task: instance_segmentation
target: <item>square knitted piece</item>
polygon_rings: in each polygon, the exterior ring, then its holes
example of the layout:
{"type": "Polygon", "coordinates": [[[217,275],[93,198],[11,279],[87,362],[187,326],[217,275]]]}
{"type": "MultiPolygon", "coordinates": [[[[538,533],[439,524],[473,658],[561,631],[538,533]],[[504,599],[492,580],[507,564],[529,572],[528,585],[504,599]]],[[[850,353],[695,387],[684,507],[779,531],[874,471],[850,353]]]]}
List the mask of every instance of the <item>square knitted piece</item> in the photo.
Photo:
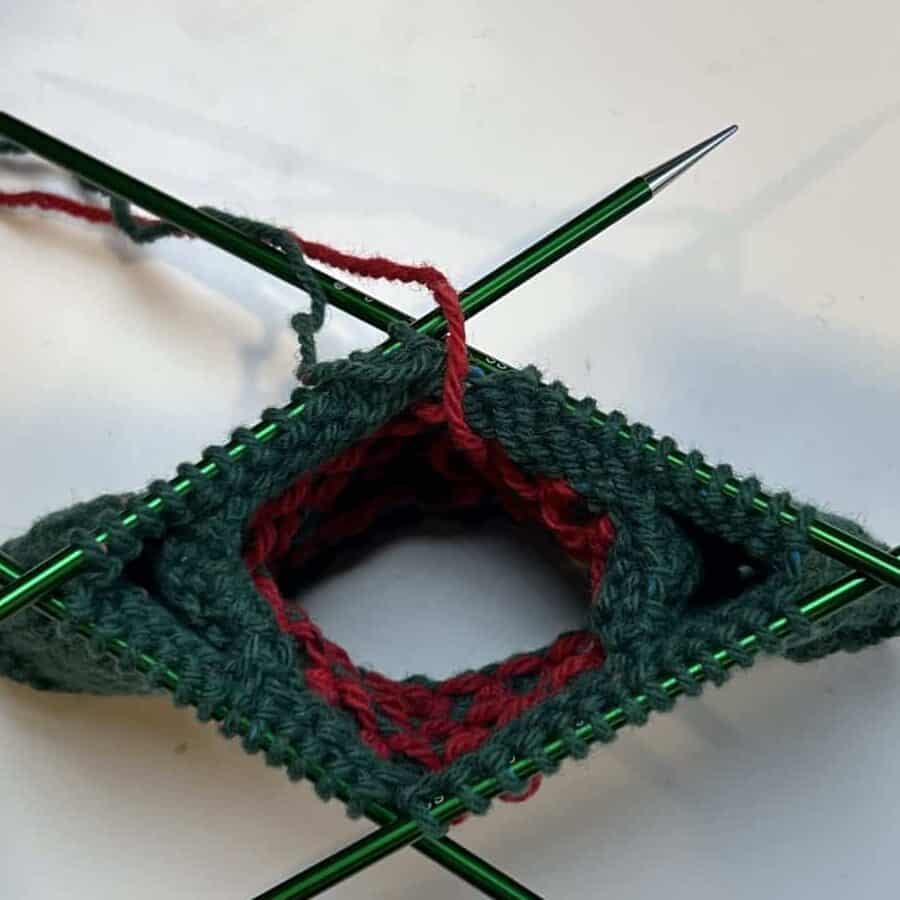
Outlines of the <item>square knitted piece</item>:
{"type": "MultiPolygon", "coordinates": [[[[85,552],[88,564],[57,592],[68,606],[68,620],[55,624],[31,609],[0,626],[0,672],[43,689],[138,694],[159,690],[164,668],[178,673],[175,702],[194,705],[202,721],[227,706],[223,731],[234,735],[242,718],[250,724],[242,739],[249,752],[264,748],[269,761],[299,779],[311,765],[326,773],[315,784],[323,798],[339,792],[353,815],[375,800],[415,819],[429,835],[444,831],[429,809],[435,796],[459,796],[470,812],[483,813],[489,804],[470,789],[484,777],[497,777],[512,800],[535,789],[510,770],[515,758],[532,757],[545,775],[557,767],[541,748],[559,738],[576,757],[588,752],[575,729],[589,722],[602,742],[614,738],[603,711],[619,705],[634,724],[646,719],[647,709],[627,698],[646,692],[652,709],[667,710],[673,701],[651,684],[672,675],[693,695],[702,687],[687,667],[698,662],[714,684],[728,676],[713,654],[723,647],[744,667],[755,659],[737,641],[755,634],[764,650],[802,661],[869,645],[898,632],[899,592],[883,588],[814,627],[797,613],[800,599],[849,571],[810,546],[806,526],[816,516],[868,537],[849,521],[802,506],[792,526],[779,521],[790,497],[776,494],[763,514],[752,506],[760,482],[743,478],[734,498],[721,490],[735,475],[721,465],[705,483],[694,474],[704,459],[693,451],[679,467],[666,461],[676,445],[665,437],[648,453],[650,430],[613,413],[599,420],[592,402],[573,403],[560,385],[544,383],[534,369],[488,373],[469,369],[456,294],[435,272],[331,254],[327,261],[363,274],[426,281],[450,323],[447,346],[398,327],[399,348],[387,357],[377,350],[306,368],[289,408],[264,412],[275,433],[264,441],[247,428],[233,434],[245,448],[238,458],[218,446],[203,455],[219,468],[214,478],[187,464],[178,470],[193,486],[183,492],[160,480],[147,489],[164,503],[150,510],[140,496],[106,497],[48,516],[2,549],[27,567],[69,543],[85,552]],[[409,509],[442,513],[498,511],[546,533],[584,573],[584,619],[580,628],[493,664],[441,680],[419,675],[397,681],[358,665],[303,610],[303,588],[313,572],[371,527],[409,509]],[[793,636],[778,641],[766,627],[775,616],[789,617],[793,636]],[[143,675],[133,667],[137,653],[151,655],[163,668],[143,675]],[[126,640],[132,654],[114,663],[106,649],[113,640],[126,640]],[[75,632],[82,623],[95,626],[90,642],[75,632]],[[122,525],[122,512],[134,513],[136,525],[122,525]],[[100,527],[108,533],[102,546],[93,538],[100,527]]],[[[319,245],[303,245],[309,255],[325,254],[319,245]]],[[[321,309],[303,321],[318,328],[321,309]]]]}

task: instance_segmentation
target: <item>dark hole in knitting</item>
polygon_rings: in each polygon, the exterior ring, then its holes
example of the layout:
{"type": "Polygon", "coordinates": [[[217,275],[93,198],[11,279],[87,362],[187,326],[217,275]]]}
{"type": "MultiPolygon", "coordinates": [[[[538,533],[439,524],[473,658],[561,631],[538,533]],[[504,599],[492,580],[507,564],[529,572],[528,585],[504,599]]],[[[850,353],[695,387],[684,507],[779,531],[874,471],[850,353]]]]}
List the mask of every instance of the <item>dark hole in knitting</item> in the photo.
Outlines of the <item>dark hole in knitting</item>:
{"type": "MultiPolygon", "coordinates": [[[[407,500],[386,508],[364,531],[348,535],[317,553],[296,569],[284,568],[278,577],[284,588],[293,592],[317,578],[335,570],[361,564],[370,554],[418,526],[441,529],[437,522],[445,522],[447,535],[482,531],[507,518],[497,500],[489,495],[470,505],[453,506],[452,486],[437,477],[418,452],[426,443],[421,439],[410,441],[410,451],[386,463],[379,473],[378,482],[383,485],[404,485],[408,490],[407,500]]],[[[573,562],[548,536],[544,530],[533,526],[522,526],[516,535],[528,547],[528,553],[538,552],[559,566],[574,592],[579,588],[584,592],[584,575],[573,562]]],[[[333,510],[337,516],[356,508],[370,496],[372,485],[368,479],[349,484],[333,510]]],[[[582,523],[588,517],[585,509],[573,507],[572,518],[582,523]]]]}
{"type": "Polygon", "coordinates": [[[163,543],[161,539],[145,538],[140,555],[125,565],[123,574],[126,579],[134,584],[142,587],[150,593],[159,596],[159,588],[156,570],[163,543]]]}
{"type": "Polygon", "coordinates": [[[760,561],[750,557],[742,548],[704,530],[694,523],[680,516],[670,513],[689,539],[700,551],[703,569],[701,582],[690,598],[688,608],[703,609],[713,607],[736,596],[761,583],[771,575],[771,568],[760,561]]]}

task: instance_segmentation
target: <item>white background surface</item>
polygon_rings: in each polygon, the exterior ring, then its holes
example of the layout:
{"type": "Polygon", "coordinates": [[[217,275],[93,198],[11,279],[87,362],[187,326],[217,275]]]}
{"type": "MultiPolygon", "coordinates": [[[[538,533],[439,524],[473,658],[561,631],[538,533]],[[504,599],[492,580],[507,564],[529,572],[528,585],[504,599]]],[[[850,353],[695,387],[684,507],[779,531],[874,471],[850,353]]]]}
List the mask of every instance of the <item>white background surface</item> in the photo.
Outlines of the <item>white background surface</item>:
{"type": "MultiPolygon", "coordinates": [[[[307,236],[347,248],[436,263],[461,287],[612,187],[734,120],[742,132],[661,197],[471,323],[471,342],[516,363],[536,362],[572,387],[767,481],[859,519],[885,539],[899,535],[896,396],[900,386],[896,175],[900,141],[899,17],[894,3],[388,3],[33,2],[0,1],[1,106],[184,198],[290,224],[307,236]]],[[[805,667],[769,662],[566,769],[524,807],[503,805],[456,836],[547,897],[888,896],[900,877],[898,648],[894,645],[805,667]]],[[[175,243],[141,251],[108,232],[34,213],[0,215],[2,413],[0,538],[20,533],[35,516],[102,491],[137,488],[287,395],[295,349],[286,317],[305,298],[211,248],[175,243]]],[[[0,895],[13,898],[247,898],[370,829],[240,750],[165,701],[45,696],[5,682],[0,685],[0,895]]],[[[505,533],[488,539],[422,537],[398,542],[308,599],[314,615],[360,659],[396,675],[422,670],[437,675],[533,647],[580,621],[584,609],[562,581],[505,533]]],[[[344,898],[465,898],[471,889],[407,850],[334,891],[344,898]]],[[[328,356],[374,343],[375,333],[332,311],[320,346],[328,356]]],[[[39,164],[0,169],[0,186],[58,185],[39,164]]],[[[426,294],[375,289],[417,314],[429,308],[426,294]]]]}

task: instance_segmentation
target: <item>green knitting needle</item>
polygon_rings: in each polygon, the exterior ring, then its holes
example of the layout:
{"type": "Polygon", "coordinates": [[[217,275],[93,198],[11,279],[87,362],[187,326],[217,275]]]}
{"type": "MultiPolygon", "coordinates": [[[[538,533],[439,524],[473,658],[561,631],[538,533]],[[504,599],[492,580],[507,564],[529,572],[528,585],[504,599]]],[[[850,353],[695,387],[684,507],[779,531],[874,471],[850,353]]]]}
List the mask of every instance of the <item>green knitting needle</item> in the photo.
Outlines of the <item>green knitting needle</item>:
{"type": "MultiPolygon", "coordinates": [[[[301,289],[296,272],[279,251],[249,238],[235,227],[185,203],[5,113],[0,113],[0,135],[110,193],[132,202],[164,220],[301,289]]],[[[468,317],[480,312],[556,261],[639,207],[737,131],[737,126],[730,126],[624,185],[472,284],[459,295],[464,314],[468,317]]],[[[413,319],[352,286],[311,266],[330,304],[385,332],[397,322],[413,323],[413,319]]],[[[420,333],[439,338],[445,331],[445,321],[437,308],[414,323],[420,333]]],[[[473,350],[475,363],[498,366],[493,357],[473,350]]]]}
{"type": "MultiPolygon", "coordinates": [[[[409,844],[440,861],[441,843],[422,836],[416,824],[379,804],[371,803],[366,806],[366,815],[374,821],[387,823],[375,833],[348,847],[299,876],[263,895],[270,900],[291,900],[315,896],[347,877],[409,844]]],[[[852,573],[812,593],[801,602],[800,611],[810,622],[818,622],[884,586],[874,579],[852,573]]],[[[179,675],[147,653],[135,654],[124,640],[109,641],[107,648],[111,656],[124,661],[133,660],[137,670],[145,674],[153,673],[167,690],[174,693],[179,683],[179,675]]],[[[459,798],[447,797],[435,803],[432,812],[441,822],[449,822],[466,811],[459,798]]],[[[64,621],[70,616],[65,602],[54,596],[39,601],[35,608],[51,620],[64,621]]],[[[0,582],[5,579],[12,581],[22,577],[21,566],[0,551],[0,582]]],[[[609,729],[617,731],[629,723],[624,708],[616,707],[603,712],[602,717],[609,729]]],[[[471,786],[476,793],[488,799],[503,791],[496,779],[490,778],[471,786]]],[[[533,759],[522,758],[509,766],[516,775],[526,779],[539,771],[533,759]]],[[[654,685],[673,699],[685,692],[682,684],[677,678],[667,678],[654,685]]],[[[565,742],[557,740],[545,744],[544,751],[553,761],[561,761],[569,755],[565,742]]],[[[781,639],[790,635],[790,625],[786,617],[777,617],[767,626],[770,632],[781,639]]],[[[757,637],[750,633],[737,642],[745,653],[757,654],[761,648],[757,637]]],[[[712,655],[723,669],[731,669],[737,662],[726,649],[719,649],[712,655]]],[[[577,737],[586,742],[594,742],[599,736],[588,722],[576,727],[577,737]]],[[[697,662],[688,667],[689,675],[701,683],[709,678],[704,664],[697,662]]],[[[634,695],[630,700],[650,710],[648,691],[646,687],[644,692],[634,695]]],[[[306,765],[305,774],[313,783],[324,774],[317,766],[306,765]]],[[[214,709],[212,716],[218,722],[224,721],[231,711],[227,706],[214,709]]],[[[266,730],[261,739],[262,749],[270,749],[277,737],[266,730]]],[[[76,629],[88,641],[95,631],[93,625],[81,624],[76,629]]],[[[251,722],[242,716],[236,727],[241,736],[249,732],[251,722]]],[[[295,762],[302,760],[295,748],[289,747],[286,752],[288,759],[295,762]]],[[[346,787],[338,785],[337,796],[347,797],[346,787]]],[[[890,552],[895,558],[900,556],[900,546],[890,552]]],[[[486,865],[476,858],[475,865],[486,865]]]]}
{"type": "MultiPolygon", "coordinates": [[[[6,114],[0,112],[0,132],[15,143],[63,167],[83,179],[136,204],[192,234],[205,239],[292,284],[298,285],[297,274],[279,251],[249,239],[237,229],[158,190],[6,114]]],[[[479,280],[460,295],[462,311],[468,317],[486,308],[520,284],[640,206],[737,130],[733,125],[630,182],[479,280]]],[[[0,593],[0,622],[25,607],[76,572],[83,563],[82,552],[70,547],[57,552],[0,593]]],[[[384,330],[398,321],[409,322],[409,317],[328,275],[316,272],[333,304],[384,330]]],[[[447,324],[438,309],[411,324],[420,333],[438,338],[447,324]]],[[[276,424],[260,423],[253,430],[257,440],[267,441],[279,430],[276,424]]],[[[472,361],[493,370],[508,368],[486,354],[476,353],[472,361]]],[[[226,447],[232,458],[238,458],[247,450],[244,444],[233,442],[226,447]]],[[[174,490],[181,493],[191,489],[190,479],[178,478],[171,483],[174,490]]],[[[199,466],[204,475],[212,478],[218,470],[214,462],[203,462],[199,466]]],[[[302,413],[305,404],[296,404],[285,409],[290,418],[302,413]]],[[[389,341],[380,346],[385,354],[391,353],[399,344],[389,341]]],[[[163,503],[159,497],[147,497],[148,506],[155,509],[163,503]]],[[[127,526],[133,526],[136,517],[127,515],[122,521],[127,526]]],[[[97,541],[102,543],[108,535],[98,534],[97,541]]]]}

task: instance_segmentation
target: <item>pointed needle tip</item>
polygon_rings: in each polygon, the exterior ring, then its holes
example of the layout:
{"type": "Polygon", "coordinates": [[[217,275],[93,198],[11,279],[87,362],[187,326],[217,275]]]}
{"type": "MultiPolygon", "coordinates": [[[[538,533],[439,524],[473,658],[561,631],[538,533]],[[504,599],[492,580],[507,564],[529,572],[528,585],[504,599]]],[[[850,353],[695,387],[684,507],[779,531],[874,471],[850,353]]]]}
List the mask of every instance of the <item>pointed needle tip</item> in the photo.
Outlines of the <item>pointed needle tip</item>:
{"type": "Polygon", "coordinates": [[[707,154],[738,131],[738,124],[733,124],[651,170],[642,176],[654,195],[683,174],[707,154]]]}

